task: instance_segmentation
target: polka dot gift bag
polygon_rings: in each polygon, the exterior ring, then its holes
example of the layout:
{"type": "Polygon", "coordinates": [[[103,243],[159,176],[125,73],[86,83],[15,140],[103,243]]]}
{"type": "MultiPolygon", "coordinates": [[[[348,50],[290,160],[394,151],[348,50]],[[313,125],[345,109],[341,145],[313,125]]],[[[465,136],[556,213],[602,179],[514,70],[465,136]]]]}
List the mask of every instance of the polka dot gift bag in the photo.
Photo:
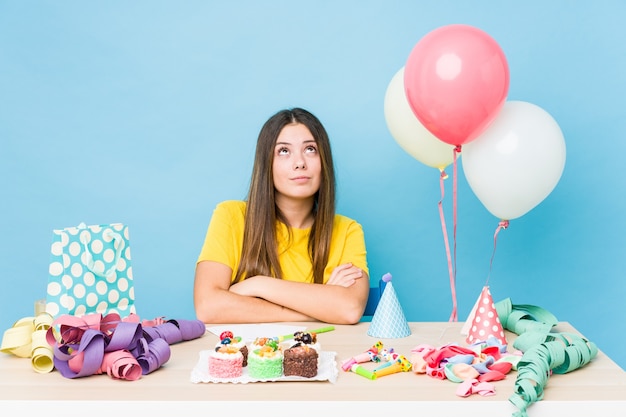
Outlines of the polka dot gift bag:
{"type": "Polygon", "coordinates": [[[46,311],[54,317],[64,314],[79,316],[95,313],[107,314],[116,312],[123,318],[135,312],[133,279],[129,241],[128,226],[116,222],[115,224],[86,226],[85,224],[58,230],[53,230],[46,301],[46,311]]]}

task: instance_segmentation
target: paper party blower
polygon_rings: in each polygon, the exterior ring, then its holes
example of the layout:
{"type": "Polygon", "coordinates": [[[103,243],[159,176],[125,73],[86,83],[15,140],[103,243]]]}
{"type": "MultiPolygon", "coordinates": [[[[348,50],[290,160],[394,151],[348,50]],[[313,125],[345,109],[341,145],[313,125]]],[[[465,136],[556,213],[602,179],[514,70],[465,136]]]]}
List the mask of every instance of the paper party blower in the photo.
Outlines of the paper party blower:
{"type": "Polygon", "coordinates": [[[412,368],[412,364],[404,355],[399,355],[396,359],[387,366],[385,365],[375,369],[373,372],[376,378],[401,372],[409,372],[412,368]]]}
{"type": "Polygon", "coordinates": [[[465,324],[463,333],[467,334],[466,341],[469,344],[473,344],[486,341],[490,338],[494,338],[498,340],[500,344],[507,345],[503,327],[498,316],[495,305],[488,286],[484,286],[478,299],[465,324]]]}
{"type": "Polygon", "coordinates": [[[378,304],[367,333],[369,336],[381,338],[400,338],[409,336],[411,332],[401,306],[399,302],[395,291],[391,282],[392,277],[390,273],[386,273],[382,278],[386,285],[378,304]]]}
{"type": "Polygon", "coordinates": [[[366,351],[358,355],[352,357],[346,360],[342,364],[342,368],[344,371],[348,371],[352,370],[354,364],[358,364],[366,362],[380,362],[380,358],[379,354],[383,347],[383,342],[379,341],[366,351]]]}

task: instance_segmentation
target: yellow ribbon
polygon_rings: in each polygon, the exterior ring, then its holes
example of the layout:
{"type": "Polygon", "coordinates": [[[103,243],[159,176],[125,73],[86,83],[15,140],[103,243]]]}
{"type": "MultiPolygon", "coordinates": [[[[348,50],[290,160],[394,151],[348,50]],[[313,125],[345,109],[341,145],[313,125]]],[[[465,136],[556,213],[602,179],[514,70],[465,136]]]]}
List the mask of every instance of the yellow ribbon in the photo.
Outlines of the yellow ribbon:
{"type": "Polygon", "coordinates": [[[54,368],[52,347],[48,343],[46,339],[46,334],[53,322],[53,317],[47,313],[42,313],[34,317],[25,317],[15,322],[13,326],[5,331],[2,340],[0,351],[4,353],[12,354],[19,357],[26,358],[31,358],[31,362],[34,370],[39,373],[46,373],[51,372],[54,368]]]}

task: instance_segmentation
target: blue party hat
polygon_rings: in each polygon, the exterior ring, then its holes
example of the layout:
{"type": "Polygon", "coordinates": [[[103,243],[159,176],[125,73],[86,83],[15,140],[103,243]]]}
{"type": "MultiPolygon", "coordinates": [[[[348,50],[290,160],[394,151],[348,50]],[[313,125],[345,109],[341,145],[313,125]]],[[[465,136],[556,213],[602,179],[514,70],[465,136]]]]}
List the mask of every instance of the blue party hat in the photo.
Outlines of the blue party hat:
{"type": "Polygon", "coordinates": [[[380,338],[401,338],[409,336],[411,332],[395,291],[391,282],[391,274],[387,273],[382,278],[386,285],[378,304],[367,333],[370,336],[380,338]]]}

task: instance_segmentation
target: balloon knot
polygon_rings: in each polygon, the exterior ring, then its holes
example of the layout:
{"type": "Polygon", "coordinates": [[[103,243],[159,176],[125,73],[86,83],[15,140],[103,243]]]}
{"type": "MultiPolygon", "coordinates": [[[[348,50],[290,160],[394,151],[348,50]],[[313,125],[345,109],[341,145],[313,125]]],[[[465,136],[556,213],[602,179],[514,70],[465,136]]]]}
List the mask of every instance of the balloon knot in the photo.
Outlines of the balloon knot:
{"type": "Polygon", "coordinates": [[[457,153],[461,153],[461,149],[462,149],[461,145],[456,145],[454,149],[455,152],[457,153]]]}
{"type": "Polygon", "coordinates": [[[502,220],[504,221],[500,221],[499,226],[504,229],[508,228],[509,224],[509,221],[507,220],[502,220]]]}
{"type": "Polygon", "coordinates": [[[440,178],[445,180],[446,179],[448,178],[448,175],[443,168],[440,172],[440,178]]]}

